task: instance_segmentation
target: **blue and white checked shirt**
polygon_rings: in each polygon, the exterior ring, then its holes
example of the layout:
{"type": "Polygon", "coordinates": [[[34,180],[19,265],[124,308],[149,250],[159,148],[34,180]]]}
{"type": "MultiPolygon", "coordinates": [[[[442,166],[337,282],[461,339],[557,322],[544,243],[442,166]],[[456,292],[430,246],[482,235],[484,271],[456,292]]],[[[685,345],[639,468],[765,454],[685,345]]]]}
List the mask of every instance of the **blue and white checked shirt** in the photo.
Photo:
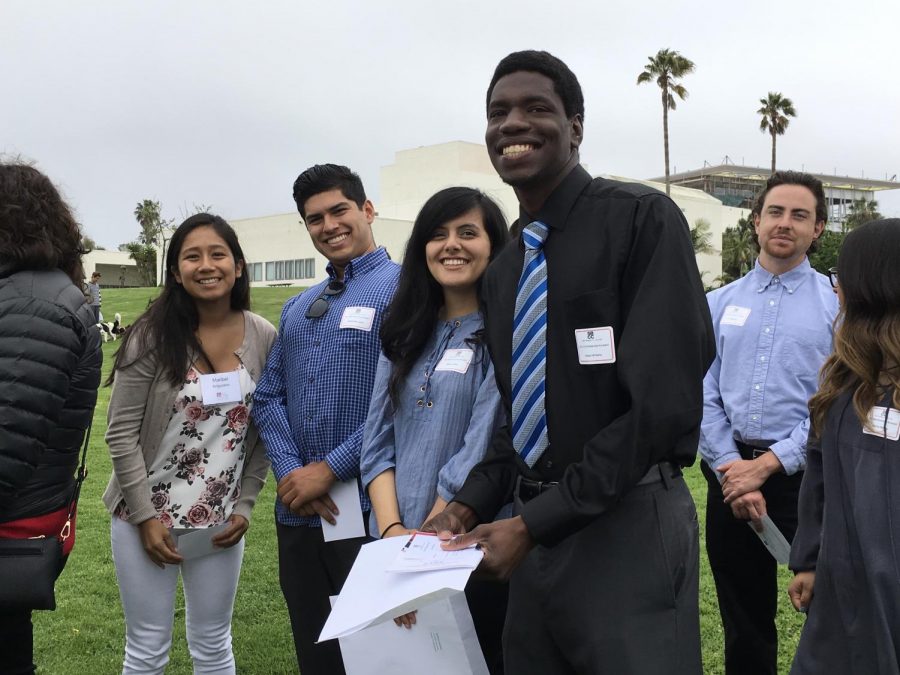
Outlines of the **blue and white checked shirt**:
{"type": "MultiPolygon", "coordinates": [[[[344,481],[358,476],[362,436],[381,347],[379,334],[384,312],[396,288],[400,267],[390,260],[384,248],[379,248],[350,262],[344,271],[345,291],[328,299],[330,306],[326,314],[317,319],[305,319],[306,311],[335,276],[332,266],[328,265],[329,278],[288,301],[282,311],[280,330],[255,393],[252,414],[267,448],[275,477],[279,480],[291,471],[317,461],[326,461],[339,480],[344,481]],[[375,307],[375,318],[369,331],[339,327],[344,310],[349,307],[375,307]]],[[[301,517],[293,514],[276,499],[276,518],[284,525],[320,526],[319,516],[301,517]]],[[[368,499],[362,489],[360,495],[363,511],[371,509],[368,499]]]]}
{"type": "Polygon", "coordinates": [[[819,370],[832,350],[834,319],[838,310],[838,302],[827,278],[814,270],[805,258],[802,264],[780,276],[771,275],[757,262],[753,270],[744,277],[707,295],[716,337],[717,355],[704,380],[704,410],[699,447],[702,456],[712,468],[740,458],[735,442],[774,441],[771,448],[789,475],[804,469],[806,464],[806,443],[809,430],[808,400],[817,389],[819,370]]]}

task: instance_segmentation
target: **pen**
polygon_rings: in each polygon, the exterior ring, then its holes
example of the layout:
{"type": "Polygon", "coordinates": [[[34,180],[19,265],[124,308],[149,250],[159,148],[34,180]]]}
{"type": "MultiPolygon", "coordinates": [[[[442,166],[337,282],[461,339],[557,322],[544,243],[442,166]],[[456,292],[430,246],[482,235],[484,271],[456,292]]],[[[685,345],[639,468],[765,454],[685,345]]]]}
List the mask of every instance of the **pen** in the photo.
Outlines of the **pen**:
{"type": "Polygon", "coordinates": [[[408,549],[418,533],[419,532],[414,532],[411,536],[409,540],[407,542],[403,547],[402,551],[406,551],[408,549]]]}

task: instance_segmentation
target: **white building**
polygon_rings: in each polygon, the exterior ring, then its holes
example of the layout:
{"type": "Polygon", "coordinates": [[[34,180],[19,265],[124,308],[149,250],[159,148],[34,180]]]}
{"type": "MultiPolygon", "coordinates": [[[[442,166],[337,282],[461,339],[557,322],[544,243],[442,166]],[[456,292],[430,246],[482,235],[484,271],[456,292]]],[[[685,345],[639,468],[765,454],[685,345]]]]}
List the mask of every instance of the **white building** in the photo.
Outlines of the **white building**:
{"type": "Polygon", "coordinates": [[[101,272],[101,287],[132,287],[143,286],[144,282],[133,259],[129,257],[129,253],[116,250],[93,250],[82,256],[85,278],[89,279],[94,272],[101,272]]]}
{"type": "MultiPolygon", "coordinates": [[[[379,182],[381,199],[375,206],[377,214],[373,227],[376,243],[385,247],[394,261],[401,261],[414,218],[425,201],[438,190],[452,186],[466,186],[480,189],[498,202],[510,223],[518,217],[518,203],[513,190],[502,182],[491,165],[484,144],[455,141],[396,152],[394,163],[381,169],[379,182]]],[[[316,251],[297,212],[228,221],[237,232],[247,260],[251,283],[255,286],[291,285],[307,286],[324,277],[327,260],[316,251]]],[[[748,214],[746,210],[723,206],[722,202],[700,190],[673,186],[671,195],[692,227],[700,217],[709,222],[713,244],[718,249],[724,229],[735,224],[740,216],[748,214]]],[[[707,285],[721,274],[721,260],[718,254],[698,256],[698,265],[707,285]]],[[[609,176],[618,180],[643,183],[664,191],[664,185],[655,182],[609,176]]]]}

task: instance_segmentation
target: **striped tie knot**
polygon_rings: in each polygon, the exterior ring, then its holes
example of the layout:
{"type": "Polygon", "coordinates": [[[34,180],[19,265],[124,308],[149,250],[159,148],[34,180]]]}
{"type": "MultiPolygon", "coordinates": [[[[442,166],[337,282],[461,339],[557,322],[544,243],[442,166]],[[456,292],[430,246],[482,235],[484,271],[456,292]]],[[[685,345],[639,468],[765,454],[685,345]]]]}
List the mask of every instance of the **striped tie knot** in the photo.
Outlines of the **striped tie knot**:
{"type": "Polygon", "coordinates": [[[523,242],[527,250],[540,250],[548,237],[549,229],[545,224],[539,221],[533,221],[526,226],[522,234],[523,242]]]}

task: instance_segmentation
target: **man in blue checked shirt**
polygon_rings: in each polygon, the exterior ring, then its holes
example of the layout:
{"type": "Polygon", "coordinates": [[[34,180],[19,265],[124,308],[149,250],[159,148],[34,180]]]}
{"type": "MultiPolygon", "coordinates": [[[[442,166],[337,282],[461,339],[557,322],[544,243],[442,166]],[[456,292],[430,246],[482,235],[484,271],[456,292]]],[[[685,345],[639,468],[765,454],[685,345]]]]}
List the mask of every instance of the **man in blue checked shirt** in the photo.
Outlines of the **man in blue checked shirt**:
{"type": "Polygon", "coordinates": [[[799,488],[806,462],[806,446],[809,424],[807,401],[817,388],[818,372],[832,348],[832,325],[838,308],[828,278],[812,269],[806,255],[824,230],[827,214],[823,184],[811,175],[788,171],[773,173],[756,202],[753,217],[761,251],[755,266],[746,276],[707,295],[716,336],[717,355],[704,381],[704,412],[699,449],[704,461],[701,465],[709,486],[706,519],[706,542],[724,627],[726,672],[759,675],[777,673],[777,633],[774,621],[778,592],[775,561],[747,524],[768,515],[790,542],[796,529],[799,488]]]}
{"type": "MultiPolygon", "coordinates": [[[[289,612],[300,671],[305,675],[331,675],[345,672],[337,641],[314,644],[330,611],[329,596],[339,593],[365,537],[324,542],[320,517],[334,524],[338,511],[328,493],[336,482],[354,480],[359,476],[361,440],[381,346],[378,336],[384,312],[394,293],[400,268],[390,260],[384,248],[376,248],[371,227],[375,213],[358,176],[344,166],[327,164],[312,166],[296,179],[292,193],[315,248],[329,260],[327,279],[288,301],[282,311],[279,334],[255,393],[253,417],[266,444],[278,484],[276,506],[280,583],[289,612]]],[[[368,523],[369,500],[360,489],[364,523],[368,523]]]]}

